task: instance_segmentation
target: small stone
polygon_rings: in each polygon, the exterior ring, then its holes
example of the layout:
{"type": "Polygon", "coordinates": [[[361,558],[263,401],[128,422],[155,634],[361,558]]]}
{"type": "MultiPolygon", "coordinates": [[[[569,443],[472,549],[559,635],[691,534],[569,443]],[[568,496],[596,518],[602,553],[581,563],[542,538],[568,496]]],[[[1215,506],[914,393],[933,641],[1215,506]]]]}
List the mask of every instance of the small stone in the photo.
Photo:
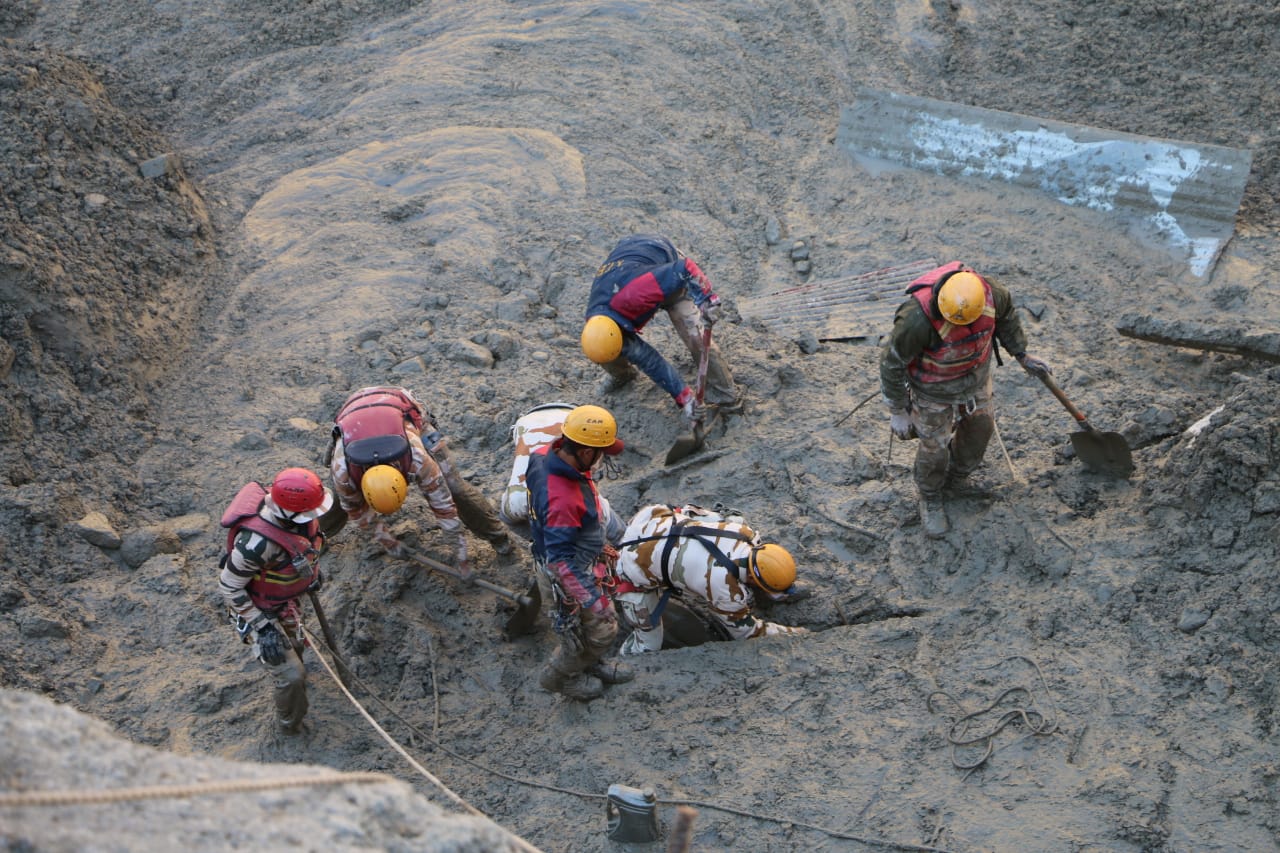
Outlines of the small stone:
{"type": "Polygon", "coordinates": [[[91,544],[104,549],[118,549],[123,541],[104,514],[96,511],[88,513],[72,526],[73,530],[84,539],[91,544]]]}
{"type": "Polygon", "coordinates": [[[1208,621],[1211,615],[1209,612],[1193,608],[1188,608],[1183,611],[1178,624],[1178,629],[1183,632],[1188,634],[1193,633],[1205,625],[1208,621]]]}
{"type": "Polygon", "coordinates": [[[810,261],[806,260],[799,260],[794,265],[796,271],[801,274],[807,274],[811,272],[812,266],[810,261]]]}
{"type": "Polygon", "coordinates": [[[765,238],[767,245],[775,245],[781,240],[781,225],[776,217],[770,216],[766,219],[765,230],[765,238]]]}
{"type": "Polygon", "coordinates": [[[152,179],[161,177],[165,175],[174,173],[177,169],[177,155],[170,152],[145,161],[139,166],[142,175],[146,178],[152,179]]]}
{"type": "Polygon", "coordinates": [[[107,204],[108,200],[106,196],[99,193],[89,193],[84,198],[84,209],[90,213],[94,213],[100,210],[107,204]]]}
{"type": "Polygon", "coordinates": [[[807,244],[803,241],[796,241],[792,246],[790,252],[790,258],[794,261],[807,260],[810,256],[810,252],[807,244]]]}

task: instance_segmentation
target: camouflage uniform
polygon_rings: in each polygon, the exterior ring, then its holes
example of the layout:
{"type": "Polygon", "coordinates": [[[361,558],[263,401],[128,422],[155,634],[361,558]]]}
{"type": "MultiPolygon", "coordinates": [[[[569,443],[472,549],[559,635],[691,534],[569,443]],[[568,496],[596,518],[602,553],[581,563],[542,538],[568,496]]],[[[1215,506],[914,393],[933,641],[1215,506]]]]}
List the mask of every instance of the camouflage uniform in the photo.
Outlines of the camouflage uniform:
{"type": "Polygon", "coordinates": [[[623,534],[616,571],[620,583],[615,597],[633,631],[620,649],[624,655],[662,649],[663,629],[660,617],[654,618],[663,593],[668,590],[699,596],[707,601],[711,612],[731,639],[740,640],[754,637],[803,634],[807,630],[764,621],[752,615],[753,587],[745,581],[747,561],[754,547],[762,544],[757,534],[738,516],[729,516],[693,506],[675,508],[665,505],[649,505],[638,511],[623,534]],[[680,535],[679,528],[686,525],[725,531],[723,537],[712,534],[680,535]],[[698,536],[709,540],[724,556],[737,565],[737,571],[725,566],[698,536]]]}
{"type": "MultiPolygon", "coordinates": [[[[911,422],[919,439],[914,467],[914,478],[922,498],[939,499],[949,476],[965,478],[980,466],[995,425],[991,375],[992,360],[988,357],[968,373],[945,381],[925,383],[916,381],[907,369],[921,354],[941,346],[942,340],[917,299],[909,296],[896,311],[893,329],[881,352],[880,374],[883,396],[891,409],[909,410],[911,422]]],[[[1009,354],[1024,355],[1028,343],[1008,290],[992,278],[982,276],[990,286],[995,308],[995,337],[1009,354]]]]}

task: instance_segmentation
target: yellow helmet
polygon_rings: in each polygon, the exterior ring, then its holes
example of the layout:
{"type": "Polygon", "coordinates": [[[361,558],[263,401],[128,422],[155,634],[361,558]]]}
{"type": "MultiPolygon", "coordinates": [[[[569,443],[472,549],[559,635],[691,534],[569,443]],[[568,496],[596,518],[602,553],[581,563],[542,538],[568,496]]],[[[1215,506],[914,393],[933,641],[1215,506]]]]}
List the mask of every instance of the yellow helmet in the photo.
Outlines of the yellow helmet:
{"type": "Polygon", "coordinates": [[[595,363],[602,364],[614,361],[621,353],[623,342],[622,330],[614,320],[604,315],[596,315],[587,319],[581,334],[581,346],[585,355],[595,363]]]}
{"type": "Polygon", "coordinates": [[[752,550],[749,561],[750,578],[756,585],[767,591],[777,593],[783,592],[794,584],[797,572],[794,559],[788,551],[779,545],[770,543],[752,550]]]}
{"type": "Polygon", "coordinates": [[[402,473],[396,468],[390,465],[383,464],[374,466],[366,471],[361,480],[361,489],[368,504],[379,513],[386,515],[394,512],[400,508],[407,496],[407,482],[402,473]]]}
{"type": "Polygon", "coordinates": [[[567,415],[562,427],[562,435],[580,445],[603,449],[610,455],[615,455],[623,450],[623,443],[616,438],[616,420],[605,408],[593,405],[583,405],[575,408],[567,415]]]}
{"type": "Polygon", "coordinates": [[[976,273],[969,271],[961,271],[953,274],[944,281],[937,294],[937,302],[939,311],[946,320],[957,325],[968,325],[980,318],[986,303],[986,291],[982,280],[976,273]]]}

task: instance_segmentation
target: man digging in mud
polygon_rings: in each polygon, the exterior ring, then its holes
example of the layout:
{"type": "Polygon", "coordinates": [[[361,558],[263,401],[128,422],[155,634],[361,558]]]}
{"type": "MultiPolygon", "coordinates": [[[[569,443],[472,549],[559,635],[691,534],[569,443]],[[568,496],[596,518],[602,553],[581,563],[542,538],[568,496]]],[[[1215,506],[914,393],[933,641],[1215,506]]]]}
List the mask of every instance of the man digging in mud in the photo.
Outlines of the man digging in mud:
{"type": "Polygon", "coordinates": [[[622,644],[621,655],[631,655],[660,650],[665,636],[661,616],[669,595],[687,593],[703,598],[726,636],[736,640],[767,636],[805,634],[808,630],[765,621],[751,614],[756,595],[778,602],[799,600],[808,596],[808,590],[796,584],[796,565],[790,553],[777,544],[764,544],[740,515],[728,515],[694,506],[674,507],[660,504],[645,506],[633,517],[619,546],[617,599],[623,615],[633,631],[622,644]]]}
{"type": "Polygon", "coordinates": [[[621,240],[598,269],[590,291],[580,346],[589,359],[603,366],[608,374],[600,391],[606,395],[629,384],[637,374],[637,367],[671,395],[689,425],[713,420],[716,415],[741,412],[744,398],[714,342],[710,344],[705,394],[706,412],[695,392],[664,357],[639,335],[659,309],[666,310],[678,335],[697,363],[703,348],[703,324],[710,328],[718,319],[722,306],[707,277],[693,260],[684,256],[666,236],[632,235],[621,240]]]}
{"type": "Polygon", "coordinates": [[[920,439],[914,463],[914,479],[918,489],[920,518],[927,537],[940,538],[950,529],[943,501],[943,488],[960,486],[980,465],[995,427],[991,373],[991,357],[996,339],[1032,375],[1051,373],[1045,362],[1026,354],[1027,340],[1007,288],[964,267],[960,262],[951,262],[922,275],[907,288],[908,297],[897,310],[891,334],[882,349],[880,363],[881,390],[891,413],[890,425],[893,436],[903,440],[920,439]]]}
{"type": "Polygon", "coordinates": [[[341,507],[360,529],[373,528],[375,541],[392,556],[401,554],[401,543],[380,517],[396,512],[406,499],[410,481],[418,485],[443,531],[455,541],[456,569],[467,578],[471,571],[464,525],[493,546],[499,557],[509,557],[516,549],[507,528],[502,523],[494,506],[480,491],[457,474],[449,458],[446,439],[437,429],[434,419],[407,388],[376,386],[361,389],[350,395],[336,415],[330,473],[341,507]]]}

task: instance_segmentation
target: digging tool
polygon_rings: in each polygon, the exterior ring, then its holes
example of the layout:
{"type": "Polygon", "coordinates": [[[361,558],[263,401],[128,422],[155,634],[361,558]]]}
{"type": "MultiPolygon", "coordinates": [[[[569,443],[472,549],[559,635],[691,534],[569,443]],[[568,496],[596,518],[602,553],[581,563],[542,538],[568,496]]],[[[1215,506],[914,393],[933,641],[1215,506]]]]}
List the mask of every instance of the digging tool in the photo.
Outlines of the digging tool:
{"type": "Polygon", "coordinates": [[[321,629],[321,633],[327,646],[337,665],[338,678],[345,687],[350,688],[348,668],[338,652],[338,646],[316,592],[308,589],[307,594],[321,629]]]}
{"type": "MultiPolygon", "coordinates": [[[[692,435],[679,436],[666,455],[665,465],[670,465],[692,454],[703,447],[705,440],[705,422],[701,420],[694,424],[692,435]]],[[[702,350],[700,356],[697,379],[696,398],[699,407],[703,402],[709,363],[711,340],[711,325],[705,325],[702,335],[702,350]]]]}
{"type": "Polygon", "coordinates": [[[531,582],[525,596],[530,603],[520,603],[508,620],[504,628],[505,635],[509,640],[533,632],[541,609],[541,593],[536,579],[531,582]]]}
{"type": "Polygon", "coordinates": [[[511,599],[515,601],[523,607],[534,606],[532,599],[526,596],[504,587],[473,576],[469,577],[465,576],[457,569],[406,547],[402,546],[400,550],[403,556],[428,568],[442,573],[511,599]]]}
{"type": "Polygon", "coordinates": [[[1047,372],[1037,372],[1037,376],[1076,420],[1083,429],[1072,432],[1070,438],[1076,454],[1086,466],[1111,476],[1126,477],[1134,471],[1131,449],[1123,436],[1115,432],[1101,432],[1090,424],[1085,415],[1067,397],[1047,372]]]}

